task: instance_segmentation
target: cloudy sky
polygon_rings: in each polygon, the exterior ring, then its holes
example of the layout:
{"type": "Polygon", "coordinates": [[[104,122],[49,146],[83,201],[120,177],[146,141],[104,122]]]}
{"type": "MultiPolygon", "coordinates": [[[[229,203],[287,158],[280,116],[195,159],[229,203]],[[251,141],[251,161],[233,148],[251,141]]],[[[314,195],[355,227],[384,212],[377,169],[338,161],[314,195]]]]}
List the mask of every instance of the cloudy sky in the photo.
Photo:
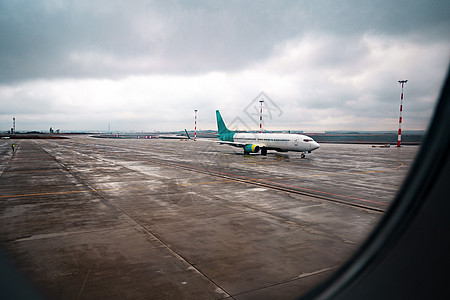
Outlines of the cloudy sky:
{"type": "Polygon", "coordinates": [[[260,97],[264,98],[265,128],[313,131],[334,130],[397,130],[401,88],[397,80],[406,78],[403,129],[426,129],[449,64],[450,56],[450,2],[429,0],[315,1],[143,1],[83,1],[19,1],[0,0],[0,131],[8,131],[15,116],[17,130],[47,130],[51,127],[65,130],[107,130],[138,131],[193,129],[194,123],[194,109],[198,109],[198,128],[215,130],[215,110],[220,109],[226,122],[253,129],[257,129],[257,113],[260,97]]]}

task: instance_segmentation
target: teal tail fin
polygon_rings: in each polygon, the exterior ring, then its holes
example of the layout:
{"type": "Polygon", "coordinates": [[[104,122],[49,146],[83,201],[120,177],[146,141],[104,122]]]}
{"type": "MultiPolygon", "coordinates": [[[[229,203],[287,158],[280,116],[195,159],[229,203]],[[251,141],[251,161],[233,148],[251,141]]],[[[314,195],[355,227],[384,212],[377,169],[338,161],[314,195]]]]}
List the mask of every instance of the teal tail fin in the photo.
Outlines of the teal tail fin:
{"type": "Polygon", "coordinates": [[[185,132],[188,139],[192,139],[191,138],[186,129],[185,128],[185,132]]]}
{"type": "Polygon", "coordinates": [[[218,136],[220,140],[227,141],[233,141],[233,137],[235,133],[235,132],[229,130],[226,126],[219,111],[220,110],[216,110],[216,115],[218,131],[218,136]]]}

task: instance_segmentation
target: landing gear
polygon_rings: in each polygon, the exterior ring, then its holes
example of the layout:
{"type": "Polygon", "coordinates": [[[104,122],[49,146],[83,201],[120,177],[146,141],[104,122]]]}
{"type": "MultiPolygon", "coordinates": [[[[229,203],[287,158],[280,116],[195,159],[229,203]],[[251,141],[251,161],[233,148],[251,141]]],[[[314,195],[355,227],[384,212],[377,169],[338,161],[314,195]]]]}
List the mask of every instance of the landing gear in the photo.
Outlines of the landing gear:
{"type": "Polygon", "coordinates": [[[261,155],[266,156],[267,154],[267,149],[265,148],[261,148],[261,155]]]}
{"type": "Polygon", "coordinates": [[[302,159],[306,157],[305,153],[302,153],[301,156],[302,159]]]}

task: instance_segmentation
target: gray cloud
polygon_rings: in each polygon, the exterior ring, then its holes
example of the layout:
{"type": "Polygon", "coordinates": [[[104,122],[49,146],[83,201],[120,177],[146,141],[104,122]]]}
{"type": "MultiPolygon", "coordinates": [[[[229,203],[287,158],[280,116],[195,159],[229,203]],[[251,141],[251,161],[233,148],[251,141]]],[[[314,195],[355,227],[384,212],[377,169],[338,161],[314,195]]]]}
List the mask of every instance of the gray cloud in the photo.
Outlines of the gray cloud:
{"type": "MultiPolygon", "coordinates": [[[[264,60],[273,52],[275,47],[287,40],[318,32],[323,32],[339,36],[360,36],[368,31],[391,35],[406,35],[416,31],[433,32],[419,37],[442,39],[449,27],[448,15],[449,5],[447,1],[369,1],[365,3],[356,0],[343,3],[332,1],[259,1],[252,2],[232,1],[215,2],[165,1],[100,1],[74,1],[70,2],[48,1],[36,2],[2,1],[0,5],[0,67],[0,82],[28,80],[37,78],[84,77],[117,77],[135,74],[175,73],[179,74],[237,70],[264,60]]],[[[325,63],[341,61],[342,56],[352,55],[356,58],[364,49],[353,48],[349,44],[344,50],[326,51],[316,59],[323,59],[325,63]]]]}

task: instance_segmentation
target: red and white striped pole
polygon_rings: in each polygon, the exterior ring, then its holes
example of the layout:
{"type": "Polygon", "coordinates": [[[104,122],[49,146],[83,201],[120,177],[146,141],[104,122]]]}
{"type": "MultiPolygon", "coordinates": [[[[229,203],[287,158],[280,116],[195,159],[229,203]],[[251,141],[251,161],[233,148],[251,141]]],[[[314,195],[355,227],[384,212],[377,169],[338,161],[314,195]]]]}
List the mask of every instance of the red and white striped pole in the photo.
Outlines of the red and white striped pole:
{"type": "Polygon", "coordinates": [[[197,123],[197,110],[198,112],[197,108],[195,111],[194,109],[195,115],[195,126],[194,137],[194,141],[196,141],[196,137],[197,123]]]}
{"type": "Polygon", "coordinates": [[[398,138],[397,143],[397,147],[401,147],[401,134],[402,116],[403,98],[403,92],[404,84],[408,81],[406,80],[400,80],[398,81],[401,85],[401,89],[402,87],[401,93],[401,97],[400,112],[399,123],[398,138]]]}
{"type": "Polygon", "coordinates": [[[260,132],[258,133],[262,133],[262,122],[263,108],[263,104],[264,100],[260,100],[259,102],[261,103],[260,108],[260,132]]]}

